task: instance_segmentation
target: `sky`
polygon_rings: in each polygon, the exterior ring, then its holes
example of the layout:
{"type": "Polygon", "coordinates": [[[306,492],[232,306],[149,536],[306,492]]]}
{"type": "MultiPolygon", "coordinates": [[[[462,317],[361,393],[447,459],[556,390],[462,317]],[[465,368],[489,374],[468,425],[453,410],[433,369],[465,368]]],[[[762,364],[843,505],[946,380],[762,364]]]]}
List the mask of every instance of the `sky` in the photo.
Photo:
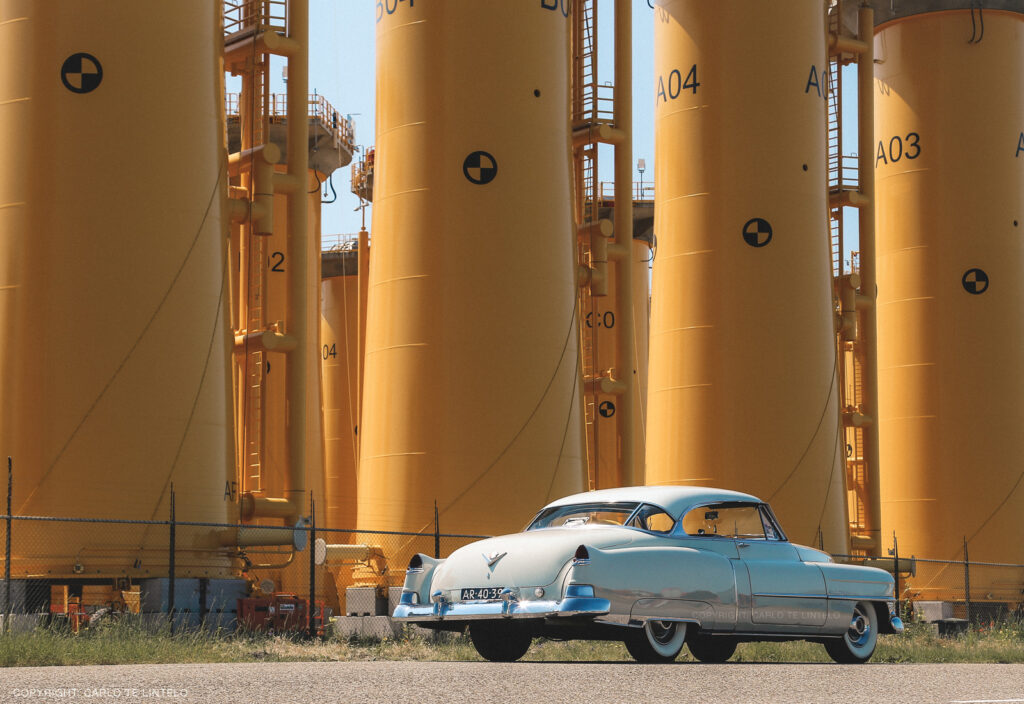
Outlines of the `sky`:
{"type": "MultiPolygon", "coordinates": [[[[375,75],[375,3],[371,0],[310,0],[310,90],[323,95],[340,113],[352,116],[355,126],[356,143],[362,147],[372,146],[374,141],[375,75]]],[[[644,180],[654,180],[654,104],[653,11],[646,0],[634,0],[633,39],[634,181],[641,178],[635,167],[639,159],[645,160],[644,180]]],[[[338,195],[337,202],[322,205],[322,232],[325,237],[357,233],[362,221],[359,199],[349,191],[350,170],[346,167],[334,173],[334,187],[338,195]]],[[[600,82],[611,82],[613,77],[613,0],[598,0],[599,20],[599,49],[598,78],[600,82]]],[[[845,138],[844,153],[856,153],[855,114],[844,116],[845,138]]],[[[599,176],[602,181],[612,181],[611,147],[601,147],[599,176]]],[[[283,94],[282,62],[276,58],[271,70],[271,90],[283,94]]],[[[856,232],[856,213],[847,218],[847,236],[856,232]]],[[[855,74],[844,75],[844,89],[855,88],[855,74]]],[[[372,206],[366,209],[366,227],[371,227],[372,206]]],[[[855,93],[843,102],[845,107],[855,105],[855,93]]],[[[238,91],[237,83],[228,82],[228,91],[238,91]]]]}

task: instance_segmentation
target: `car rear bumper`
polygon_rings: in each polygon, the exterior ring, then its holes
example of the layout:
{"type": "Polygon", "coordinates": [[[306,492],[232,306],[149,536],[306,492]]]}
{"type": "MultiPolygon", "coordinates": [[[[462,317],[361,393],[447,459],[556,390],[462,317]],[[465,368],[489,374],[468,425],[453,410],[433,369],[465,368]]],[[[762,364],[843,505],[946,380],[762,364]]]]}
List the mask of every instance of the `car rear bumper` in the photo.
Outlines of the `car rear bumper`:
{"type": "Polygon", "coordinates": [[[497,600],[456,602],[440,601],[427,605],[399,604],[392,617],[406,622],[455,621],[508,618],[519,619],[580,616],[589,615],[596,616],[606,614],[610,611],[610,602],[606,599],[590,597],[571,597],[558,601],[542,600],[514,601],[497,600]]]}

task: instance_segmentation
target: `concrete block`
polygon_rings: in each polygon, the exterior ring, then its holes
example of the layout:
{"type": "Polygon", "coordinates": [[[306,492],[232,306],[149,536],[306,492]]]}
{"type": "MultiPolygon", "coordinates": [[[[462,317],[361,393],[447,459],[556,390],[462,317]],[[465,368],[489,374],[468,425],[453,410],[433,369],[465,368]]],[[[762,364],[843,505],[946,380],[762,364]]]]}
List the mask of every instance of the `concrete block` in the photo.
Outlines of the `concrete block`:
{"type": "Polygon", "coordinates": [[[346,591],[346,616],[373,616],[384,615],[388,605],[387,597],[374,587],[348,587],[346,591]]]}
{"type": "Polygon", "coordinates": [[[334,635],[339,638],[344,639],[359,636],[361,631],[362,623],[364,617],[358,616],[340,616],[332,620],[332,627],[334,635]]]}
{"type": "Polygon", "coordinates": [[[914,604],[915,617],[923,622],[932,623],[953,617],[953,604],[950,602],[936,601],[916,601],[914,604]]]}
{"type": "MultiPolygon", "coordinates": [[[[31,611],[43,610],[47,608],[47,602],[40,603],[40,595],[36,593],[40,591],[36,584],[25,580],[12,579],[10,584],[11,598],[11,605],[7,609],[4,600],[6,596],[6,582],[0,578],[0,614],[9,611],[16,614],[31,611]]],[[[47,587],[45,596],[49,598],[49,591],[47,587]]]]}
{"type": "Polygon", "coordinates": [[[378,639],[394,639],[400,637],[402,630],[402,624],[393,621],[387,616],[370,616],[368,617],[363,617],[360,629],[360,636],[365,638],[378,639]]]}
{"type": "Polygon", "coordinates": [[[401,595],[404,587],[390,587],[388,590],[388,598],[387,615],[389,616],[393,615],[400,602],[401,595]]]}
{"type": "Polygon", "coordinates": [[[10,633],[26,633],[45,626],[48,614],[16,614],[4,615],[0,614],[0,633],[5,629],[10,633]]]}

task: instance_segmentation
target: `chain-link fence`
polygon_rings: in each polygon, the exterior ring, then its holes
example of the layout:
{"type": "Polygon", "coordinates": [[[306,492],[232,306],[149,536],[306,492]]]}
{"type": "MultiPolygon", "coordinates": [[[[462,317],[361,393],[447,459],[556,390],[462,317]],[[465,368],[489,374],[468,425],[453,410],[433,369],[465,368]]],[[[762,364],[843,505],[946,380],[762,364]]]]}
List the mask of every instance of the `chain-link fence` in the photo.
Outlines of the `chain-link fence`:
{"type": "Polygon", "coordinates": [[[1024,564],[978,561],[966,560],[941,560],[916,557],[835,555],[835,560],[883,568],[895,575],[897,596],[901,615],[929,622],[956,620],[977,624],[988,624],[1024,618],[1024,564]]]}
{"type": "Polygon", "coordinates": [[[321,526],[307,521],[295,527],[186,521],[176,520],[173,508],[167,520],[0,515],[0,632],[22,631],[44,625],[79,629],[135,613],[141,621],[164,627],[250,628],[259,630],[324,632],[333,615],[386,615],[394,607],[392,588],[401,587],[408,562],[416,552],[445,558],[456,549],[486,536],[442,534],[436,524],[431,533],[375,532],[321,526]]]}

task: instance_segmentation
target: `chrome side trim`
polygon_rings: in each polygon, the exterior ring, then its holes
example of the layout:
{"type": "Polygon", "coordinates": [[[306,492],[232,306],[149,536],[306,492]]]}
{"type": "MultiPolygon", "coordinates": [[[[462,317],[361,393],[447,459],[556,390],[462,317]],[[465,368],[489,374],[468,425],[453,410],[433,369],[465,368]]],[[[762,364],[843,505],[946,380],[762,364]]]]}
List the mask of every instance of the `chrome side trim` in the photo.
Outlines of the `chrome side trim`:
{"type": "Polygon", "coordinates": [[[399,604],[393,615],[394,619],[412,622],[421,621],[451,621],[512,618],[534,618],[563,617],[585,615],[604,615],[610,611],[610,603],[607,599],[595,598],[567,598],[560,601],[542,600],[523,601],[505,600],[472,601],[464,602],[448,602],[440,599],[430,606],[399,604]]]}
{"type": "Polygon", "coordinates": [[[861,601],[892,601],[891,597],[881,595],[865,596],[833,595],[782,593],[753,593],[753,597],[795,598],[812,599],[827,599],[838,600],[861,601]]]}

